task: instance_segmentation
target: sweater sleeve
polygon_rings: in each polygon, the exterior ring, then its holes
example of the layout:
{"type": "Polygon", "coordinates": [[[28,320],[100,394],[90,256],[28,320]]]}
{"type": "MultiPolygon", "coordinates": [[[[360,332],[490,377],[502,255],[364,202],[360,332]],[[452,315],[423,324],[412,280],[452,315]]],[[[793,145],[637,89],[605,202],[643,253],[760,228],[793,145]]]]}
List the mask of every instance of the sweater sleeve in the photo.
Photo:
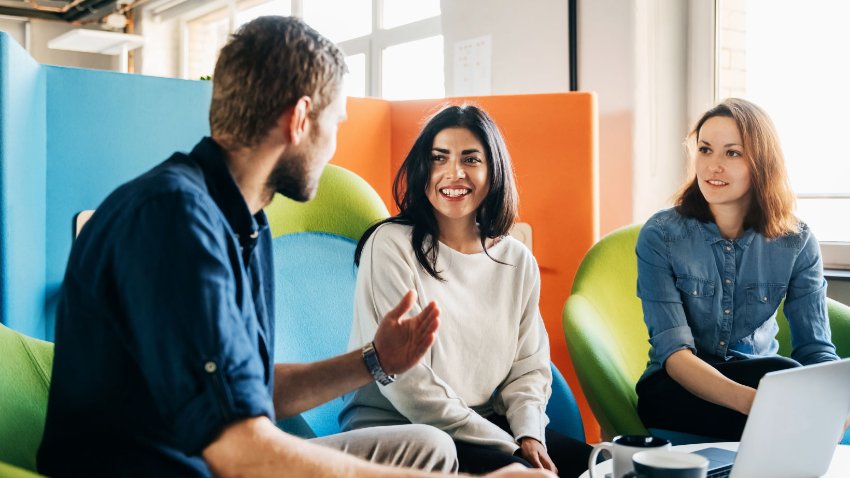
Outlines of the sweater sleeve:
{"type": "Polygon", "coordinates": [[[549,421],[545,411],[551,392],[552,375],[550,365],[550,354],[548,336],[539,309],[540,287],[540,276],[536,261],[531,257],[525,274],[527,287],[524,296],[524,304],[522,316],[519,323],[519,331],[516,355],[508,375],[499,391],[495,405],[496,412],[505,414],[516,440],[527,437],[536,439],[545,445],[545,428],[549,421]]]}
{"type": "MultiPolygon", "coordinates": [[[[435,374],[431,366],[432,356],[441,345],[438,332],[438,341],[418,364],[404,373],[398,375],[396,381],[390,385],[377,387],[382,395],[389,401],[398,412],[413,423],[432,425],[446,432],[456,440],[493,447],[511,454],[519,448],[510,435],[474,411],[448,384],[435,374]]],[[[394,307],[409,288],[416,288],[419,296],[408,316],[418,314],[426,303],[416,278],[415,269],[418,265],[412,253],[409,236],[400,232],[408,230],[394,225],[387,225],[378,229],[366,243],[362,253],[355,292],[354,321],[349,348],[358,347],[372,339],[383,316],[394,307]]]]}

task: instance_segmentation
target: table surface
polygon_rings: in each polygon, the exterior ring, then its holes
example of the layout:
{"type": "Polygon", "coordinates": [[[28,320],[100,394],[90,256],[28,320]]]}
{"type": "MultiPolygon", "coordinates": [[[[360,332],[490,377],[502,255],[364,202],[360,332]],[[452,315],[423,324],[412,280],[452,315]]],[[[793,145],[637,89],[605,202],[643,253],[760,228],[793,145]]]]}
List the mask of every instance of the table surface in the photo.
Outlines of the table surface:
{"type": "MultiPolygon", "coordinates": [[[[839,445],[836,449],[830,467],[824,477],[827,478],[845,478],[850,477],[850,445],[839,445]]],[[[716,447],[736,451],[740,442],[723,442],[721,443],[709,443],[697,444],[674,446],[673,449],[685,452],[690,452],[710,447],[716,447]]],[[[612,470],[612,460],[607,460],[596,465],[596,470],[603,474],[610,474],[612,470]]],[[[579,478],[589,478],[589,472],[585,472],[579,478]]]]}

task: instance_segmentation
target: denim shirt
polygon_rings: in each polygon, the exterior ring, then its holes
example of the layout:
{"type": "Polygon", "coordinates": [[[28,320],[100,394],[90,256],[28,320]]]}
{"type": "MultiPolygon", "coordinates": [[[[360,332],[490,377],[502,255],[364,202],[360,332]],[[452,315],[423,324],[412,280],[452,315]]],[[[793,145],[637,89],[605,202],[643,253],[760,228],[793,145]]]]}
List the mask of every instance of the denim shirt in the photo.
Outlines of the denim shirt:
{"type": "Polygon", "coordinates": [[[640,380],[663,368],[667,358],[676,351],[687,348],[702,358],[716,361],[772,355],[778,351],[776,314],[781,301],[785,299],[784,309],[790,328],[793,349],[791,357],[804,365],[838,359],[831,337],[826,305],[826,283],[823,277],[821,256],[817,240],[805,224],[800,224],[798,233],[790,233],[772,240],[748,228],[740,238],[728,240],[723,237],[715,223],[704,223],[681,215],[674,209],[665,209],[651,217],[640,232],[636,248],[638,264],[637,294],[641,301],[651,345],[648,366],[640,380]]]}

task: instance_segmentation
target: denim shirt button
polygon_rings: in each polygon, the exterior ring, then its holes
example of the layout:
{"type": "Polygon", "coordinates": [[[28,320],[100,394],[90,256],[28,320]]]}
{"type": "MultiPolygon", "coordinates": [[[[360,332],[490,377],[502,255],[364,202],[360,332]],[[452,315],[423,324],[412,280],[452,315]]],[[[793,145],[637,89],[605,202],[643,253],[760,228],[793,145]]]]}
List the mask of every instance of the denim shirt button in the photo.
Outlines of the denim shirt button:
{"type": "Polygon", "coordinates": [[[732,247],[727,245],[726,247],[725,245],[725,249],[727,252],[732,250],[732,247]]]}
{"type": "Polygon", "coordinates": [[[727,284],[731,284],[732,282],[732,280],[730,278],[726,278],[724,282],[727,284]]]}
{"type": "Polygon", "coordinates": [[[212,361],[209,361],[205,363],[204,368],[207,373],[213,373],[216,371],[217,367],[216,363],[212,361]]]}
{"type": "Polygon", "coordinates": [[[721,346],[725,346],[726,344],[726,342],[724,341],[720,341],[719,344],[721,346]]]}
{"type": "Polygon", "coordinates": [[[725,315],[729,315],[731,314],[731,310],[729,309],[725,309],[724,312],[725,315]]]}
{"type": "Polygon", "coordinates": [[[692,293],[693,296],[697,296],[698,295],[698,291],[697,290],[693,290],[692,293]]]}

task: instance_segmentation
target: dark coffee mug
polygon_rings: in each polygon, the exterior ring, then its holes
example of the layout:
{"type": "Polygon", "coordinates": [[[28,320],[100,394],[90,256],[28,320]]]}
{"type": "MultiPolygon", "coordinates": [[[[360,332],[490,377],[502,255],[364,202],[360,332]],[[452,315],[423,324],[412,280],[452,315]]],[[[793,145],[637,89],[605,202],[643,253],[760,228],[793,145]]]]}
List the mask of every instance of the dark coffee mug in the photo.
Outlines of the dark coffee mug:
{"type": "Polygon", "coordinates": [[[709,461],[704,456],[671,450],[652,450],[635,453],[632,457],[634,470],[626,474],[623,478],[706,478],[709,461]]]}

